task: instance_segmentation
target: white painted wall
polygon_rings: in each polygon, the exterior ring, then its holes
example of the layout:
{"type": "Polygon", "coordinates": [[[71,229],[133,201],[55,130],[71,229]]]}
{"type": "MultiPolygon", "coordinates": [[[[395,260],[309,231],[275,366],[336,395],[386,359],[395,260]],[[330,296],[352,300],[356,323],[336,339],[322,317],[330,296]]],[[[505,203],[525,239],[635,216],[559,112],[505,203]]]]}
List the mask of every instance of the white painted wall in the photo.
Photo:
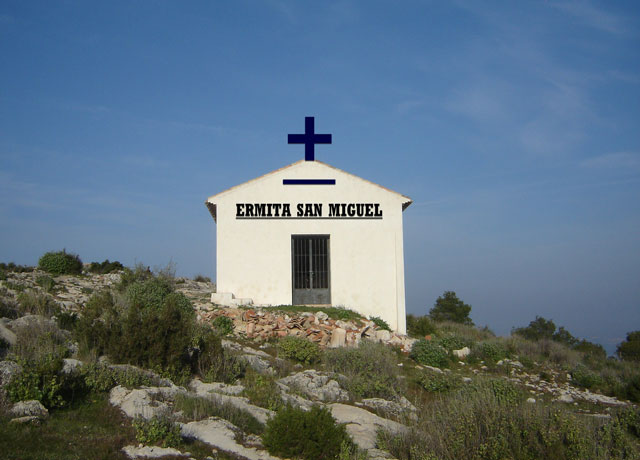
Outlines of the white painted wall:
{"type": "Polygon", "coordinates": [[[411,202],[409,198],[320,162],[301,161],[213,196],[206,200],[216,206],[217,226],[217,292],[231,292],[238,298],[252,298],[255,304],[278,305],[292,303],[291,234],[330,234],[330,281],[332,305],[349,308],[368,316],[379,316],[389,323],[391,327],[401,333],[406,333],[405,309],[402,205],[411,202]],[[383,213],[383,220],[236,220],[236,203],[291,203],[291,213],[295,215],[297,203],[323,203],[323,215],[328,215],[329,203],[379,203],[383,213]],[[283,185],[283,179],[336,179],[336,185],[283,185]]]}

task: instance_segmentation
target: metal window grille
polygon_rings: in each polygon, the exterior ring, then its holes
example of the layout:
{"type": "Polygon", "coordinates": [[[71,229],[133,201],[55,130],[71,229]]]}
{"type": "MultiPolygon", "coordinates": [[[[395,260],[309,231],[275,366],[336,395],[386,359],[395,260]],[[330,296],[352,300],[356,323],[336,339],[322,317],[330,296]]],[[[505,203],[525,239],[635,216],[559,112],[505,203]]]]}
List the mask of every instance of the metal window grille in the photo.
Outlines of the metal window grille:
{"type": "Polygon", "coordinates": [[[329,286],[329,257],[328,253],[329,247],[329,235],[292,235],[294,283],[294,289],[327,289],[329,286]]]}

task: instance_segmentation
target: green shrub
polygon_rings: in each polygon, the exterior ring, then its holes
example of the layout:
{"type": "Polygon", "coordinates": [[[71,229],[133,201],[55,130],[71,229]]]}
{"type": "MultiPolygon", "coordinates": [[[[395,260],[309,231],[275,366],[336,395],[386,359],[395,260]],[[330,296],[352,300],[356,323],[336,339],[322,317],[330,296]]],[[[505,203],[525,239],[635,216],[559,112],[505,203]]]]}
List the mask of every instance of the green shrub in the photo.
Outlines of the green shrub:
{"type": "Polygon", "coordinates": [[[15,319],[19,317],[19,313],[18,306],[13,300],[5,298],[0,297],[0,318],[4,318],[3,317],[11,319],[15,319]]]}
{"type": "Polygon", "coordinates": [[[618,345],[616,353],[621,360],[627,361],[631,361],[640,362],[640,331],[634,331],[627,334],[626,340],[618,345]]]}
{"type": "Polygon", "coordinates": [[[279,389],[275,381],[275,378],[269,375],[262,375],[252,371],[246,374],[242,384],[245,387],[244,394],[250,400],[252,404],[271,410],[275,411],[281,408],[283,404],[279,389]]]}
{"type": "Polygon", "coordinates": [[[361,341],[357,347],[344,347],[327,350],[324,355],[324,363],[328,370],[344,375],[346,379],[343,383],[345,388],[357,397],[366,398],[374,397],[387,398],[392,398],[403,390],[397,378],[398,369],[396,356],[392,350],[383,344],[366,341],[361,341]]]}
{"type": "Polygon", "coordinates": [[[47,408],[63,407],[85,392],[85,388],[82,379],[75,374],[66,374],[62,373],[63,362],[61,357],[53,354],[49,354],[33,360],[19,360],[18,362],[22,368],[21,372],[12,378],[6,388],[9,399],[14,402],[29,400],[38,400],[47,408]]]}
{"type": "Polygon", "coordinates": [[[416,338],[425,338],[425,336],[435,333],[436,329],[435,325],[431,319],[427,316],[416,316],[409,314],[406,318],[406,322],[407,332],[409,336],[416,338]]]}
{"type": "Polygon", "coordinates": [[[421,364],[439,368],[446,367],[449,361],[449,356],[446,350],[441,346],[434,342],[421,339],[413,344],[410,356],[412,359],[421,364]]]}
{"type": "Polygon", "coordinates": [[[144,281],[135,282],[128,286],[126,293],[127,298],[133,307],[142,308],[151,308],[160,309],[166,297],[173,292],[173,286],[170,280],[162,278],[154,277],[144,281]]]}
{"type": "Polygon", "coordinates": [[[468,347],[472,345],[471,341],[459,336],[453,335],[449,335],[451,336],[447,336],[437,339],[439,340],[435,341],[449,352],[451,352],[454,350],[458,350],[464,347],[468,347]]]}
{"type": "Polygon", "coordinates": [[[35,267],[29,266],[18,265],[13,262],[9,262],[11,263],[0,263],[0,271],[7,273],[8,272],[20,273],[29,272],[33,272],[34,268],[35,267]]]}
{"type": "Polygon", "coordinates": [[[54,275],[73,274],[80,274],[82,271],[83,265],[78,255],[67,253],[65,250],[57,252],[47,252],[39,259],[38,266],[41,269],[54,275]]]}
{"type": "Polygon", "coordinates": [[[17,299],[20,310],[23,314],[30,314],[39,315],[47,317],[50,317],[56,314],[60,311],[60,307],[49,294],[44,293],[31,290],[27,290],[18,294],[17,299]]]}
{"type": "Polygon", "coordinates": [[[300,337],[292,336],[288,336],[279,340],[277,344],[277,348],[280,355],[286,358],[294,360],[302,363],[311,364],[317,362],[320,357],[320,350],[317,344],[300,337]]]}
{"type": "Polygon", "coordinates": [[[218,382],[233,383],[244,375],[247,367],[245,361],[239,359],[223,348],[220,338],[216,332],[206,325],[198,325],[193,328],[191,343],[193,351],[193,371],[197,373],[206,382],[218,382]]]}
{"type": "Polygon", "coordinates": [[[507,351],[504,346],[500,343],[496,342],[481,342],[474,350],[475,354],[480,358],[488,362],[495,363],[506,358],[507,356],[507,351]]]}
{"type": "Polygon", "coordinates": [[[211,283],[211,278],[209,277],[204,276],[200,274],[199,274],[194,277],[194,281],[199,282],[204,282],[211,283]]]}
{"type": "Polygon", "coordinates": [[[175,447],[179,446],[182,440],[180,434],[180,427],[167,417],[157,416],[147,420],[140,418],[134,419],[133,423],[136,433],[136,439],[141,443],[146,445],[153,444],[158,444],[164,447],[175,447]]]}
{"type": "Polygon", "coordinates": [[[124,266],[120,262],[116,261],[111,262],[107,259],[101,263],[95,262],[91,262],[88,268],[89,272],[97,274],[106,274],[119,271],[124,270],[124,266]]]}
{"type": "Polygon", "coordinates": [[[371,316],[370,315],[369,320],[374,322],[374,324],[379,328],[377,329],[391,331],[391,329],[388,323],[380,317],[371,316]]]}
{"type": "Polygon", "coordinates": [[[640,446],[631,433],[635,425],[633,416],[623,418],[613,417],[609,420],[598,420],[578,414],[574,414],[571,408],[538,404],[514,404],[500,400],[486,384],[472,391],[462,389],[444,398],[437,398],[424,408],[420,423],[411,430],[395,434],[380,432],[378,439],[379,448],[387,450],[398,460],[428,459],[449,460],[500,460],[504,459],[521,460],[541,459],[560,460],[604,460],[628,458],[637,458],[640,453],[640,446]]]}
{"type": "Polygon", "coordinates": [[[264,430],[264,425],[248,412],[237,407],[231,403],[194,396],[182,393],[177,393],[175,397],[173,410],[182,412],[184,419],[188,421],[201,420],[210,417],[219,417],[232,423],[246,433],[261,434],[264,430]]]}
{"type": "Polygon", "coordinates": [[[623,385],[624,395],[625,398],[635,403],[640,403],[640,375],[637,374],[626,379],[623,385]]]}
{"type": "Polygon", "coordinates": [[[419,378],[418,383],[424,390],[433,393],[445,393],[460,387],[462,383],[460,379],[455,376],[448,374],[441,374],[433,372],[425,373],[419,378]]]}
{"type": "Polygon", "coordinates": [[[232,334],[234,330],[234,324],[232,319],[226,316],[218,316],[213,320],[212,325],[220,334],[224,336],[232,334]]]}
{"type": "Polygon", "coordinates": [[[80,371],[81,375],[83,376],[86,387],[91,391],[98,392],[106,392],[117,385],[115,372],[105,365],[95,363],[97,364],[87,364],[83,366],[80,371]]]}
{"type": "Polygon", "coordinates": [[[60,328],[69,331],[73,330],[79,318],[76,312],[61,312],[56,314],[55,318],[57,323],[60,328]]]}
{"type": "Polygon", "coordinates": [[[52,292],[55,286],[55,281],[49,276],[45,275],[41,275],[36,278],[36,284],[40,286],[44,292],[48,293],[52,292]]]}
{"type": "Polygon", "coordinates": [[[16,342],[12,349],[12,353],[19,359],[38,361],[48,355],[57,356],[62,359],[68,356],[69,352],[68,346],[69,342],[66,333],[57,328],[55,324],[47,320],[34,320],[16,329],[16,342]]]}
{"type": "Polygon", "coordinates": [[[134,388],[138,388],[142,386],[150,386],[154,384],[153,379],[148,374],[141,370],[131,367],[123,367],[119,368],[112,368],[113,374],[117,385],[121,385],[130,389],[134,388]]]}
{"type": "Polygon", "coordinates": [[[192,343],[192,334],[195,324],[195,315],[190,302],[183,294],[163,290],[164,288],[155,289],[156,285],[147,281],[131,283],[123,304],[117,303],[112,295],[107,291],[96,293],[90,299],[76,327],[76,336],[83,352],[91,351],[97,356],[105,354],[114,362],[131,364],[164,372],[169,372],[173,378],[183,376],[190,372],[193,364],[189,351],[192,343]],[[159,290],[165,293],[163,297],[158,294],[159,290]]]}
{"type": "Polygon", "coordinates": [[[602,378],[597,374],[590,371],[586,366],[580,365],[571,370],[572,384],[585,388],[593,388],[602,384],[603,382],[602,378]]]}
{"type": "Polygon", "coordinates": [[[522,401],[523,397],[523,392],[510,381],[502,379],[492,379],[487,384],[497,401],[504,404],[515,405],[522,401]]]}
{"type": "Polygon", "coordinates": [[[328,409],[315,406],[308,412],[289,406],[280,409],[268,422],[263,437],[263,444],[272,455],[284,458],[313,460],[326,459],[334,459],[340,454],[342,444],[347,443],[352,447],[352,443],[343,425],[337,424],[328,409]]]}

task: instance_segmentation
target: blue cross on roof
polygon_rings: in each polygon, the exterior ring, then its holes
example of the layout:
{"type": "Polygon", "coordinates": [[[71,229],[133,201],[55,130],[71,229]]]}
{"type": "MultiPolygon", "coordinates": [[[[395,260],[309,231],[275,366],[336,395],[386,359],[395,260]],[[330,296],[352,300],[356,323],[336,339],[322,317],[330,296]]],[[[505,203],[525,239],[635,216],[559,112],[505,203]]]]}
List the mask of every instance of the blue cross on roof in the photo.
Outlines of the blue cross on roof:
{"type": "Polygon", "coordinates": [[[314,150],[315,144],[332,144],[332,138],[331,134],[315,134],[314,121],[314,117],[305,117],[305,134],[288,134],[288,144],[305,144],[305,161],[314,161],[314,150]]]}

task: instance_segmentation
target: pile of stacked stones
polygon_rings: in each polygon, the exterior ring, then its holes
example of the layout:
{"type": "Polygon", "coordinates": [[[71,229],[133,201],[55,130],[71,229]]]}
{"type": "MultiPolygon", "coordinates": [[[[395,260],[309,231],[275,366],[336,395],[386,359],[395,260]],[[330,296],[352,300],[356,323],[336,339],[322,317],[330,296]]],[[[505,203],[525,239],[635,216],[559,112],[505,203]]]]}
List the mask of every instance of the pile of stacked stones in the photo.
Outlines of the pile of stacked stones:
{"type": "Polygon", "coordinates": [[[319,344],[322,347],[356,346],[363,339],[367,339],[401,347],[405,352],[409,352],[415,340],[399,334],[378,328],[374,322],[363,318],[357,320],[345,321],[332,319],[324,312],[306,312],[294,314],[271,310],[267,307],[261,309],[213,308],[198,311],[198,318],[204,322],[210,322],[219,316],[225,316],[231,318],[234,324],[234,334],[261,342],[275,337],[298,336],[319,344]]]}

